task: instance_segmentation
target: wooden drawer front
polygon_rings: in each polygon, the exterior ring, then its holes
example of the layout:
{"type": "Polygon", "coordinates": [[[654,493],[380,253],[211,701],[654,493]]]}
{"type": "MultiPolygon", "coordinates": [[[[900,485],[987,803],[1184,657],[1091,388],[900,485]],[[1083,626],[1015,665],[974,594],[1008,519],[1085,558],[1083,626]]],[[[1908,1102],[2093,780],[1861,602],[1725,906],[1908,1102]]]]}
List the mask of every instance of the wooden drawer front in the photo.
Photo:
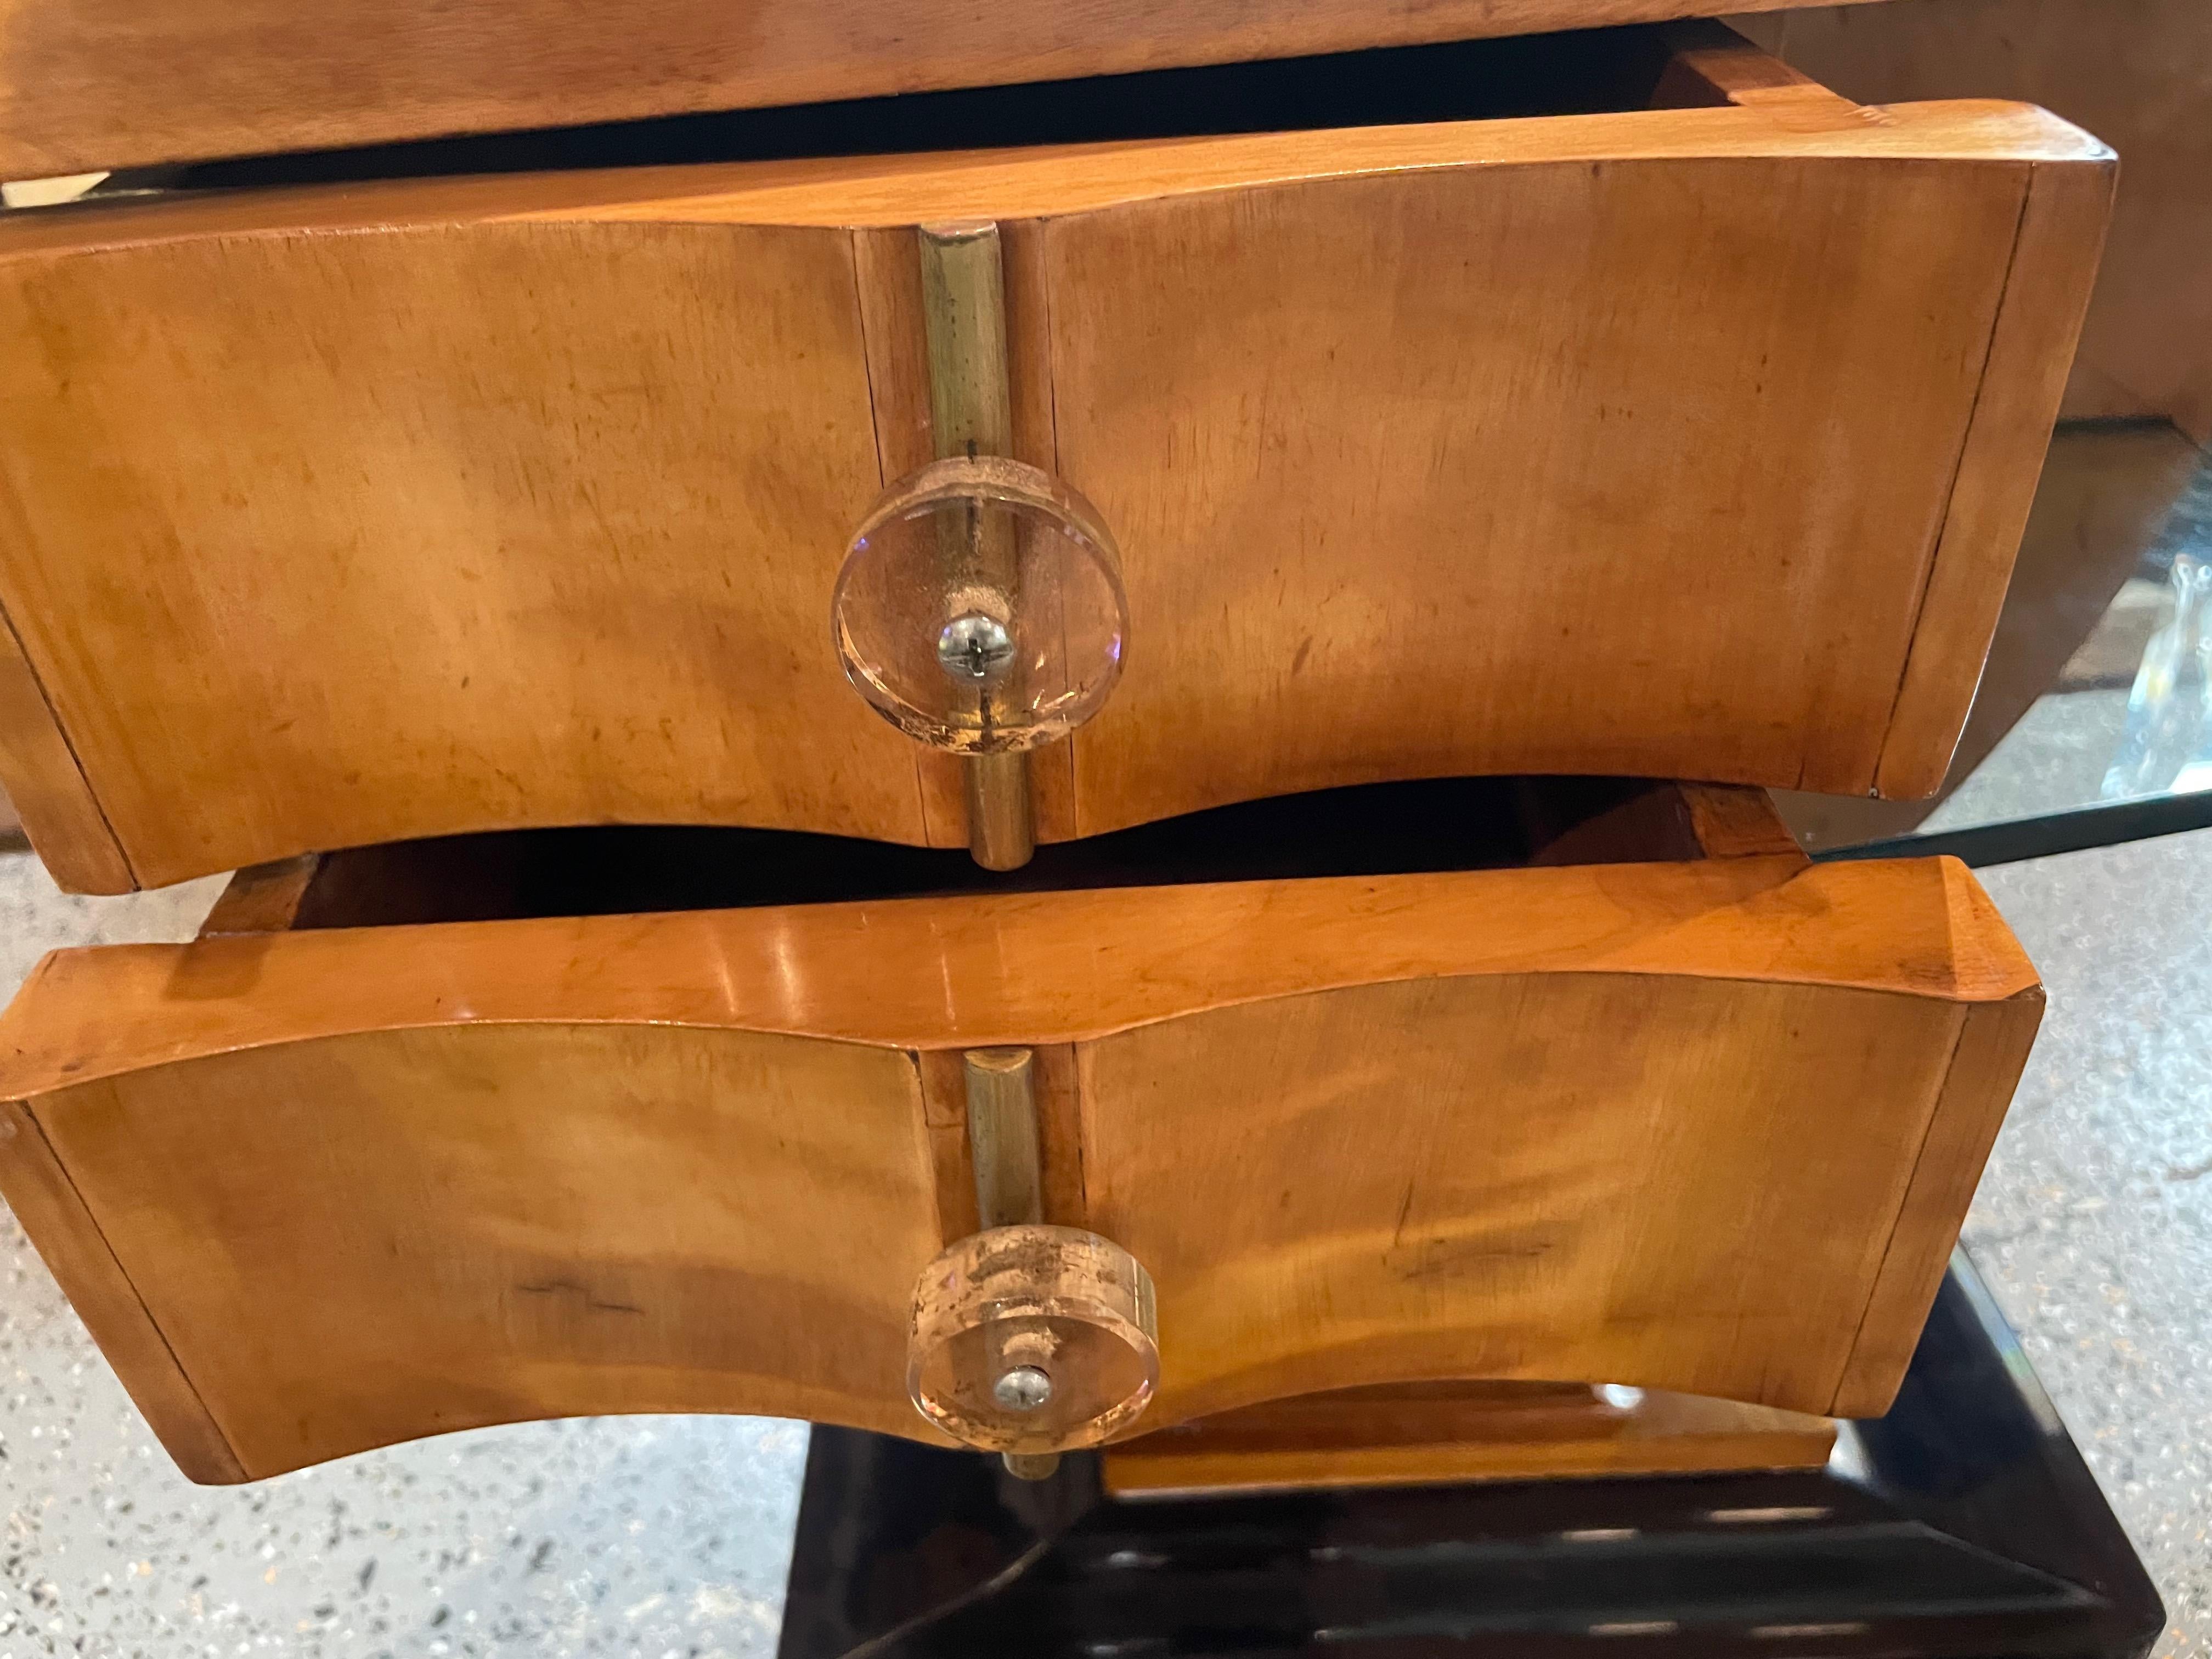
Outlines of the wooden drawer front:
{"type": "Polygon", "coordinates": [[[0,666],[0,775],[64,885],[114,891],[313,850],[462,830],[603,822],[779,826],[933,846],[963,842],[957,774],[875,719],[841,678],[827,624],[840,548],[882,485],[930,458],[915,225],[988,216],[1004,229],[1017,451],[1090,495],[1121,541],[1132,617],[1127,675],[1102,716],[1036,763],[1042,839],[1084,836],[1229,801],[1384,779],[1528,772],[1688,776],[1855,793],[1926,793],[1957,738],[2002,594],[2094,266],[2112,179],[2108,151],[2040,111],[1986,103],[1859,110],[1745,51],[1678,54],[1656,94],[1704,106],[1006,150],[288,189],[48,211],[0,224],[0,599],[21,648],[0,666]]]}
{"type": "Polygon", "coordinates": [[[0,1030],[6,1194],[168,1446],[198,1479],[252,1478],[414,1435],[508,1419],[626,1411],[767,1412],[926,1436],[902,1391],[906,1310],[923,1264],[975,1222],[957,1081],[962,1048],[1015,1043],[1039,1049],[1048,1219],[1099,1231],[1135,1253],[1157,1281],[1164,1378],[1147,1430],[1289,1395],[1432,1377],[1627,1382],[1820,1413],[1877,1413],[1899,1381],[2039,1018],[2034,975],[1965,869],[1947,860],[1811,867],[1764,842],[1735,854],[1705,813],[1707,854],[1649,862],[275,932],[54,954],[33,975],[0,1030]]]}

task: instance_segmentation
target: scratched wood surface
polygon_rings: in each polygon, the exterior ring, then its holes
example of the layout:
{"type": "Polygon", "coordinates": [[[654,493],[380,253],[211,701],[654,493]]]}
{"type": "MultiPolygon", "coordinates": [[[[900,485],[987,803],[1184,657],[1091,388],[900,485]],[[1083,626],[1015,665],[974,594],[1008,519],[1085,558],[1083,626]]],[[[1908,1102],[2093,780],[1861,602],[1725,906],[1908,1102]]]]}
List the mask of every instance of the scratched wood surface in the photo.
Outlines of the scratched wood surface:
{"type": "Polygon", "coordinates": [[[2090,272],[2110,157],[2079,131],[2018,105],[1932,105],[1868,111],[1701,47],[1698,108],[1037,149],[273,190],[23,215],[0,227],[0,599],[23,660],[1,678],[0,776],[63,884],[101,892],[386,839],[507,826],[607,822],[744,823],[944,845],[963,839],[943,769],[870,715],[838,674],[825,618],[839,549],[878,489],[920,453],[908,227],[981,214],[1007,225],[1018,447],[1090,494],[1121,540],[1133,621],[1127,676],[1104,714],[1038,769],[1045,838],[1091,834],[1235,799],[1396,776],[1583,771],[1907,794],[1933,787],[1966,713],[2090,272]]]}
{"type": "Polygon", "coordinates": [[[54,953],[0,1021],[0,1090],[22,1132],[0,1142],[0,1182],[179,1462],[198,1480],[255,1478],[404,1437],[517,1418],[663,1409],[780,1413],[924,1436],[902,1394],[904,1311],[916,1273],[973,1216],[946,1065],[959,1048],[1022,1042],[1043,1051],[1048,1206],[1131,1247],[1157,1280],[1164,1373],[1150,1428],[1297,1394],[1428,1378],[1630,1382],[1822,1414],[1879,1412],[1895,1387],[2026,1052],[2041,1001],[2032,971],[1965,869],[1947,860],[1811,866],[1709,813],[1715,855],[1693,861],[283,932],[286,884],[266,877],[200,942],[54,953]]]}

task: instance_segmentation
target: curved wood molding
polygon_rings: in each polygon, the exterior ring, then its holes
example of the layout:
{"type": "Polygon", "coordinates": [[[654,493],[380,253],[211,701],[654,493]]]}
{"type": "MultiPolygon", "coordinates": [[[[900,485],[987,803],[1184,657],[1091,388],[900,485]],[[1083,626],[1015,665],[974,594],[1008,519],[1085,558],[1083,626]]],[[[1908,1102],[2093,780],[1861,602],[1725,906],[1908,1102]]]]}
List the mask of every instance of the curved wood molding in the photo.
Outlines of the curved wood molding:
{"type": "Polygon", "coordinates": [[[1652,865],[287,933],[54,954],[0,1022],[0,1086],[28,1131],[0,1147],[8,1194],[59,1176],[70,1202],[25,1208],[27,1224],[154,1421],[195,1479],[253,1478],[412,1436],[514,1419],[631,1411],[766,1412],[926,1436],[902,1395],[904,1315],[915,1276],[957,1223],[967,1167],[942,1063],[976,1043],[1049,1044],[1045,1071],[1048,1218],[1096,1228],[1133,1249],[1158,1282],[1164,1376],[1149,1429],[1293,1394],[1428,1377],[1619,1381],[1821,1413],[1878,1411],[1895,1387],[2033,1033],[2041,999],[2030,969],[1964,869],[1947,860],[1814,867],[1760,855],[1652,865]]]}
{"type": "Polygon", "coordinates": [[[315,850],[481,829],[605,822],[736,823],[950,845],[962,839],[940,768],[866,710],[837,672],[825,622],[839,548],[926,427],[905,227],[981,214],[1006,227],[1018,449],[1081,487],[1120,537],[1133,618],[1127,676],[1107,711],[1040,769],[1040,833],[1062,840],[1241,799],[1392,778],[1524,773],[1675,776],[1855,793],[1932,787],[1966,711],[2089,281],[2112,158],[2079,131],[2022,106],[1948,103],[1869,111],[1789,88],[1747,106],[940,155],[380,184],[28,213],[0,225],[0,601],[96,811],[40,793],[21,801],[30,836],[73,885],[155,884],[315,850]]]}

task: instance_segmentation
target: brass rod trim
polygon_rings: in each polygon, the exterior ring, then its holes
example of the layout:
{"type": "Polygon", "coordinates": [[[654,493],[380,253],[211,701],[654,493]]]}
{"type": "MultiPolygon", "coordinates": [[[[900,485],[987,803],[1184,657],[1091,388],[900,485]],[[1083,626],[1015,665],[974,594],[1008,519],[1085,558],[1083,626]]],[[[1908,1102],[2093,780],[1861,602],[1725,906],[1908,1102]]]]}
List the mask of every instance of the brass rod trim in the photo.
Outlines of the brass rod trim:
{"type": "Polygon", "coordinates": [[[963,1056],[967,1121],[981,1230],[1042,1222],[1041,1153],[1036,1107],[1033,1052],[1024,1048],[968,1050],[963,1056]]]}
{"type": "MultiPolygon", "coordinates": [[[[1001,244],[996,223],[979,221],[921,226],[918,233],[933,447],[939,459],[1011,455],[1012,422],[1001,244]]],[[[1010,753],[966,758],[963,766],[969,847],[978,864],[991,870],[1012,870],[1027,864],[1034,851],[1035,834],[1029,766],[1024,754],[1010,753]]],[[[997,514],[975,525],[972,537],[949,537],[943,555],[957,578],[993,586],[1013,598],[1018,580],[1018,554],[1010,524],[997,514]]]]}

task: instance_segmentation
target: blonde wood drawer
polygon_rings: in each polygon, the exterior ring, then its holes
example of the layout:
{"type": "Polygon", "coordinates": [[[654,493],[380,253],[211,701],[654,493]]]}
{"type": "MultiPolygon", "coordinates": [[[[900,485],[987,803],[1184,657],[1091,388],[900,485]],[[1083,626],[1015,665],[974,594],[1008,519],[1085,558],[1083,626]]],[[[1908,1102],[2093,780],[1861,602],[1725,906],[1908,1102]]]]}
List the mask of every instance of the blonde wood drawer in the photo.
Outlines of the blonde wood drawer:
{"type": "MultiPolygon", "coordinates": [[[[1986,102],[1859,108],[1712,30],[1571,37],[1557,114],[1475,119],[1532,97],[1456,47],[1344,94],[1309,65],[1248,66],[1245,101],[1223,112],[1190,94],[1097,118],[1130,135],[1106,142],[192,192],[36,211],[0,221],[0,777],[64,886],[109,892],[317,850],[459,831],[599,823],[758,825],[939,846],[963,841],[957,775],[873,717],[841,679],[827,622],[840,548],[880,489],[931,455],[915,227],[977,216],[998,221],[1006,245],[1015,452],[1085,491],[1121,541],[1131,616],[1127,673],[1103,714],[1034,765],[1042,839],[1078,838],[1233,801],[1369,781],[1471,774],[1623,774],[1911,796],[1939,781],[1979,672],[2094,266],[2113,171],[2102,145],[2039,110],[1986,102]]],[[[976,93],[970,113],[901,127],[902,106],[839,114],[817,145],[889,147],[1046,120],[1051,100],[976,93]]]]}
{"type": "Polygon", "coordinates": [[[1046,851],[1010,891],[950,854],[887,848],[824,863],[791,839],[712,832],[515,837],[337,856],[243,877],[197,944],[59,951],[43,961],[0,1024],[0,1187],[166,1444],[196,1480],[246,1480],[422,1434],[514,1419],[648,1410],[780,1413],[927,1437],[903,1390],[907,1310],[918,1273],[976,1221],[958,1085],[962,1049],[1019,1043],[1039,1053],[1046,1218],[1102,1232],[1136,1255],[1157,1283],[1162,1381],[1146,1431],[1291,1395],[1427,1379],[1628,1383],[1816,1413],[1879,1413],[1899,1382],[2035,1029],[2042,999],[2032,969],[1964,867],[1942,860],[1808,866],[1754,791],[1486,781],[1273,804],[1046,851]],[[751,903],[772,889],[861,895],[819,903],[751,903]]]}

